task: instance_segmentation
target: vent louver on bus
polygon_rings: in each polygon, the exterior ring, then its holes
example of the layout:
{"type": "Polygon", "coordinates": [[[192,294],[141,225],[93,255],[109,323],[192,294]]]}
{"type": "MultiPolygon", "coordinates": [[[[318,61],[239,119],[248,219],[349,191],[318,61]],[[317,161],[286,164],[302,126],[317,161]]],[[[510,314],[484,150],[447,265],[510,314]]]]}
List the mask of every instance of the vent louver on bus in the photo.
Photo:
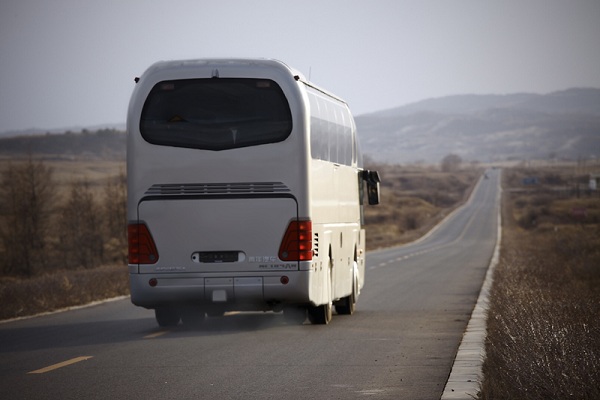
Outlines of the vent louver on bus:
{"type": "Polygon", "coordinates": [[[256,182],[254,183],[196,183],[174,184],[153,184],[145,193],[145,195],[152,196],[181,196],[226,195],[254,195],[278,193],[289,193],[290,189],[284,184],[280,182],[256,182]]]}

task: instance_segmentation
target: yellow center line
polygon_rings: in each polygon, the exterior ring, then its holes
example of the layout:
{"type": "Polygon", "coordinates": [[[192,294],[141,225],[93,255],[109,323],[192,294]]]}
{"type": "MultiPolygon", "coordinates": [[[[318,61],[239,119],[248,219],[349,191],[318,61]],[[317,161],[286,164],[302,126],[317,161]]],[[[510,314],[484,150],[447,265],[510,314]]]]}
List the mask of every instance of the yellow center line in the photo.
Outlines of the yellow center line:
{"type": "Polygon", "coordinates": [[[237,311],[230,311],[232,312],[228,312],[224,313],[224,316],[228,316],[241,314],[241,312],[237,311]]]}
{"type": "Polygon", "coordinates": [[[146,339],[150,339],[162,336],[169,332],[169,330],[162,330],[145,336],[142,338],[146,339]]]}
{"type": "Polygon", "coordinates": [[[55,370],[66,366],[93,358],[93,356],[81,356],[59,363],[40,369],[33,371],[27,373],[29,374],[41,374],[55,370]]]}

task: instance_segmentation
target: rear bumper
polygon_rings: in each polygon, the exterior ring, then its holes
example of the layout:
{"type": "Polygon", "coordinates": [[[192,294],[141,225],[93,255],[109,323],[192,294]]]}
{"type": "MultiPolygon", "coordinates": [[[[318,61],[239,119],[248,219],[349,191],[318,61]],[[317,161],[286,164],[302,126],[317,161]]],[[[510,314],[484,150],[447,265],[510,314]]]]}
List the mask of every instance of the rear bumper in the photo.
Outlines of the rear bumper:
{"type": "Polygon", "coordinates": [[[192,304],[209,306],[217,306],[227,310],[264,310],[277,306],[310,303],[309,292],[309,287],[312,271],[278,271],[267,273],[233,273],[225,275],[216,273],[154,274],[144,274],[130,273],[131,300],[133,304],[147,308],[153,308],[177,304],[192,304]],[[154,280],[155,286],[150,285],[150,280],[154,280]],[[289,280],[285,283],[284,275],[289,280]]]}

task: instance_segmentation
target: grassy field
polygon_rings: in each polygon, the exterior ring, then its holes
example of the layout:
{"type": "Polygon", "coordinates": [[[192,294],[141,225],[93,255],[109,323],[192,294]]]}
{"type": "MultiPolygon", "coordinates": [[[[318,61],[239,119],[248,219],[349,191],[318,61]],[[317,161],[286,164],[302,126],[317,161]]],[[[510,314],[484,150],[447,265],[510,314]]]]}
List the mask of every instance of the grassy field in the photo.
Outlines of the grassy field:
{"type": "Polygon", "coordinates": [[[600,399],[600,268],[600,193],[587,193],[571,183],[585,181],[585,174],[578,178],[562,169],[547,169],[511,169],[504,172],[503,213],[503,234],[500,260],[495,273],[491,294],[486,345],[486,359],[483,366],[484,378],[481,388],[480,399],[600,399]],[[538,184],[523,186],[523,178],[537,176],[538,184]]]}
{"type": "MultiPolygon", "coordinates": [[[[382,177],[382,203],[378,206],[365,206],[365,223],[367,231],[367,248],[374,249],[409,242],[422,235],[464,200],[481,172],[470,168],[453,174],[443,173],[432,167],[404,167],[388,165],[371,165],[370,169],[378,169],[382,177]]],[[[13,276],[0,276],[0,302],[5,305],[0,310],[0,319],[13,318],[86,303],[91,301],[128,294],[128,275],[126,265],[113,263],[96,268],[63,268],[56,266],[50,270],[37,270],[36,274],[28,278],[13,276]]],[[[84,180],[89,183],[90,190],[100,199],[104,198],[104,186],[107,179],[118,175],[124,171],[125,163],[116,161],[45,159],[44,164],[51,169],[58,194],[57,203],[65,202],[68,198],[73,182],[84,180]]],[[[0,160],[0,172],[8,167],[9,163],[23,163],[27,160],[5,160],[0,160]]],[[[58,203],[53,206],[57,213],[61,209],[58,203]]],[[[109,241],[105,247],[113,244],[109,241]]]]}

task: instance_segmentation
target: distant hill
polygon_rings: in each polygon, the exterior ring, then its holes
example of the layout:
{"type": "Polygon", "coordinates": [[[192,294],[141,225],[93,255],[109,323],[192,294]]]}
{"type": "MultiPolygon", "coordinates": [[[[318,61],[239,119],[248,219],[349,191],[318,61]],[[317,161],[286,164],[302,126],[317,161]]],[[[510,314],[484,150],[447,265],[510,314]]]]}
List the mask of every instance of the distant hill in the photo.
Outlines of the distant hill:
{"type": "Polygon", "coordinates": [[[37,156],[57,158],[100,159],[115,160],[124,160],[126,155],[126,137],[125,132],[113,129],[103,129],[96,131],[89,131],[84,129],[81,133],[66,132],[61,134],[25,135],[0,139],[0,157],[17,157],[32,154],[37,156]]]}
{"type": "Polygon", "coordinates": [[[378,161],[403,163],[420,161],[429,162],[438,162],[446,155],[454,153],[469,161],[500,161],[509,159],[556,158],[577,159],[583,157],[600,157],[600,89],[567,89],[544,95],[523,93],[506,95],[458,95],[426,100],[401,107],[355,117],[363,152],[378,161]]]}
{"type": "Polygon", "coordinates": [[[74,126],[66,128],[46,129],[34,128],[19,130],[13,130],[0,132],[0,138],[5,138],[21,136],[38,136],[48,134],[62,134],[66,132],[77,132],[86,131],[91,132],[105,130],[110,130],[125,131],[125,123],[114,123],[110,124],[106,124],[90,126],[74,126]]]}

